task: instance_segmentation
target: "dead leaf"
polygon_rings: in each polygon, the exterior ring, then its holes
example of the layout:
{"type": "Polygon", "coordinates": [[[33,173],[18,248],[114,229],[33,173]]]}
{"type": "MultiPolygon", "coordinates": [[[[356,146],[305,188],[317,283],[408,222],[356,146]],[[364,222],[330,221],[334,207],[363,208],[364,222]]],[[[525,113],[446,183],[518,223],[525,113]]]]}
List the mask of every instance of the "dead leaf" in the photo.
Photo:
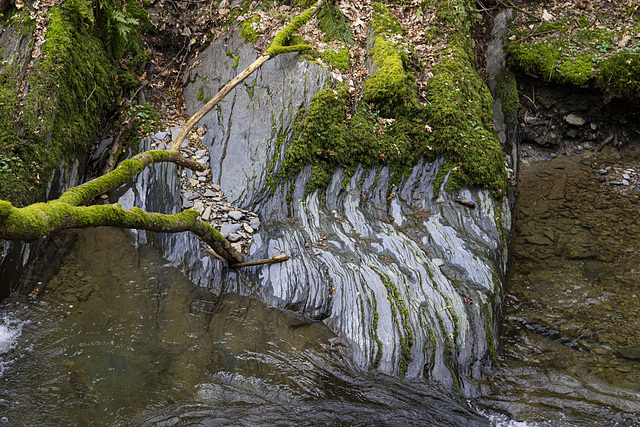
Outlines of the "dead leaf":
{"type": "Polygon", "coordinates": [[[623,37],[622,38],[618,43],[618,47],[625,47],[631,39],[631,37],[627,35],[623,37]]]}
{"type": "Polygon", "coordinates": [[[545,9],[544,8],[542,15],[542,20],[546,22],[550,22],[554,20],[554,16],[545,9]]]}

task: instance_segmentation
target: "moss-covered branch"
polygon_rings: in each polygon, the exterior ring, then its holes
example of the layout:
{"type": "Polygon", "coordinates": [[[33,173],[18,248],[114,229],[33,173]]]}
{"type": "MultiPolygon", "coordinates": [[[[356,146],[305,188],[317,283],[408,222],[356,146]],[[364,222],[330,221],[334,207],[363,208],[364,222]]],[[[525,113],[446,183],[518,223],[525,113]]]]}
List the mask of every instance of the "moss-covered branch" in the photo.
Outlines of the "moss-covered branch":
{"type": "Polygon", "coordinates": [[[234,249],[226,239],[212,226],[198,218],[198,212],[193,210],[187,210],[178,214],[170,215],[146,212],[138,208],[124,209],[118,204],[112,205],[74,206],[58,199],[45,203],[36,203],[23,208],[15,208],[7,201],[0,201],[0,239],[13,240],[32,241],[57,231],[72,228],[87,228],[101,226],[108,226],[122,228],[129,228],[159,232],[177,232],[188,231],[192,232],[211,247],[214,251],[232,264],[243,262],[243,255],[234,249]]]}
{"type": "Polygon", "coordinates": [[[169,215],[146,212],[138,208],[124,209],[118,204],[110,205],[79,206],[94,197],[128,182],[148,164],[160,162],[172,162],[196,170],[205,170],[204,165],[181,156],[177,152],[161,150],[151,150],[139,154],[123,162],[112,172],[62,193],[61,198],[44,203],[37,203],[21,208],[13,207],[9,201],[0,201],[0,239],[13,240],[32,241],[60,230],[71,228],[85,228],[101,226],[109,226],[121,228],[131,228],[159,232],[176,232],[189,231],[195,234],[221,256],[232,264],[243,262],[243,255],[234,249],[231,245],[215,228],[198,218],[198,211],[187,210],[175,215],[169,215]]]}
{"type": "Polygon", "coordinates": [[[172,162],[185,167],[198,171],[203,171],[207,168],[198,162],[188,159],[173,151],[161,150],[150,150],[139,154],[128,160],[123,161],[116,169],[109,173],[71,189],[62,194],[59,200],[73,206],[77,206],[90,200],[90,199],[126,183],[132,179],[134,175],[142,171],[147,164],[162,162],[172,162]]]}

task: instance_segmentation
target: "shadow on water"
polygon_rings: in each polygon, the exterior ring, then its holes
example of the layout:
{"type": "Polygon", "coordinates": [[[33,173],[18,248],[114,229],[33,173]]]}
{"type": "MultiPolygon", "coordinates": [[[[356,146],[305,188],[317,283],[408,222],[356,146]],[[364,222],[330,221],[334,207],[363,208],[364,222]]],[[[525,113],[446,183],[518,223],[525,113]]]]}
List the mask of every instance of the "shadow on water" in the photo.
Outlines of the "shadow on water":
{"type": "Polygon", "coordinates": [[[478,400],[478,405],[531,425],[558,426],[640,426],[640,248],[637,237],[640,230],[640,150],[631,146],[620,151],[610,148],[596,154],[592,152],[526,162],[521,167],[507,290],[505,301],[500,366],[491,382],[492,395],[478,400]]]}
{"type": "Polygon", "coordinates": [[[463,426],[488,425],[487,420],[451,398],[425,386],[359,372],[350,367],[347,347],[322,323],[304,323],[253,298],[234,295],[217,296],[194,285],[175,269],[166,266],[153,248],[135,248],[125,231],[100,228],[82,231],[72,251],[34,299],[14,294],[0,305],[0,425],[280,425],[416,425],[463,426]]]}

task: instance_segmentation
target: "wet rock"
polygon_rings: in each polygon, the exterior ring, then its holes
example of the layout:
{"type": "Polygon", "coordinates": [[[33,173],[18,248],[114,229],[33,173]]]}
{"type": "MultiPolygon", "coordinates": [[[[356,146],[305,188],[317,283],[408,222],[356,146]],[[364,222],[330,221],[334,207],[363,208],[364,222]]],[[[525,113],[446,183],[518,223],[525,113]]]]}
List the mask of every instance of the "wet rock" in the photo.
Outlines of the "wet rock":
{"type": "Polygon", "coordinates": [[[221,233],[223,236],[227,236],[230,234],[234,233],[241,228],[241,226],[243,225],[235,223],[237,224],[223,224],[221,227],[221,233]]]}
{"type": "Polygon", "coordinates": [[[617,349],[618,354],[623,357],[629,359],[637,360],[640,359],[640,346],[628,346],[626,347],[622,347],[617,349]]]}
{"type": "Polygon", "coordinates": [[[249,225],[254,229],[258,229],[260,226],[260,222],[259,218],[255,217],[250,220],[249,225]]]}
{"type": "Polygon", "coordinates": [[[229,239],[229,242],[234,243],[239,242],[241,239],[242,241],[242,236],[238,234],[234,233],[231,233],[227,238],[228,241],[229,239]]]}

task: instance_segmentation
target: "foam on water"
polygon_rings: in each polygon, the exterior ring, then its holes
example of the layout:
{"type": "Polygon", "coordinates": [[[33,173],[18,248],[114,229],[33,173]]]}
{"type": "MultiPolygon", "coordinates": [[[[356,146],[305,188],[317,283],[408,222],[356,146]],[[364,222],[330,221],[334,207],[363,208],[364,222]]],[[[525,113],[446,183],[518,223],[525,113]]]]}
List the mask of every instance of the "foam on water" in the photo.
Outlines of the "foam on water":
{"type": "Polygon", "coordinates": [[[11,320],[4,318],[0,324],[0,356],[8,352],[15,347],[18,338],[21,334],[22,327],[23,323],[15,320],[11,320]]]}

